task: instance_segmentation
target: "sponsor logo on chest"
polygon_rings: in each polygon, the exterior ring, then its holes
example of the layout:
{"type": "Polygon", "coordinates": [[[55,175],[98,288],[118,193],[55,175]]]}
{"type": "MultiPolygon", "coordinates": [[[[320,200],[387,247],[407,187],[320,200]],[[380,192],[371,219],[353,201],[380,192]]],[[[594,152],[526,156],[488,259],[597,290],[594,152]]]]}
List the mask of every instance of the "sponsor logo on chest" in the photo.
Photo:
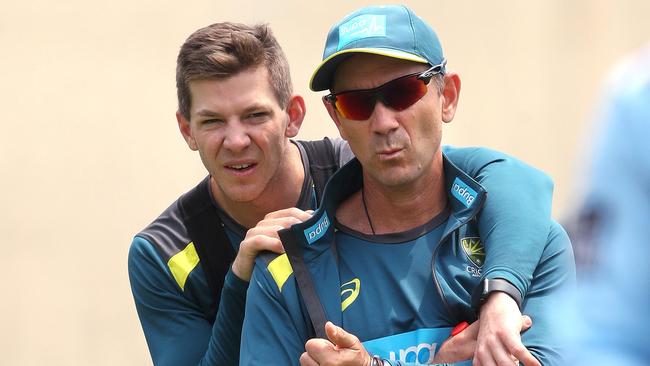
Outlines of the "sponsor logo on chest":
{"type": "Polygon", "coordinates": [[[432,362],[439,344],[449,337],[451,328],[426,328],[362,342],[369,354],[374,354],[391,361],[396,361],[421,364],[428,364],[432,362]]]}

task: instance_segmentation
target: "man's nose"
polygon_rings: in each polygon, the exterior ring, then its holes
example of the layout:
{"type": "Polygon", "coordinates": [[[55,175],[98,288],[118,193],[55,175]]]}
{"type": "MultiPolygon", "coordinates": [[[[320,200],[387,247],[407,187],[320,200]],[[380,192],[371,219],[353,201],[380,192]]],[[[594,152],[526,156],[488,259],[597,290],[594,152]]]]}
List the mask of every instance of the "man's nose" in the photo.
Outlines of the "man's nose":
{"type": "Polygon", "coordinates": [[[243,150],[250,145],[251,142],[248,130],[248,128],[240,122],[236,121],[237,122],[229,123],[224,138],[223,147],[231,151],[235,151],[235,152],[243,150]]]}
{"type": "Polygon", "coordinates": [[[395,117],[398,112],[390,108],[385,106],[381,101],[377,101],[373,112],[370,118],[371,128],[372,131],[379,134],[387,134],[392,131],[399,127],[399,123],[395,117]]]}

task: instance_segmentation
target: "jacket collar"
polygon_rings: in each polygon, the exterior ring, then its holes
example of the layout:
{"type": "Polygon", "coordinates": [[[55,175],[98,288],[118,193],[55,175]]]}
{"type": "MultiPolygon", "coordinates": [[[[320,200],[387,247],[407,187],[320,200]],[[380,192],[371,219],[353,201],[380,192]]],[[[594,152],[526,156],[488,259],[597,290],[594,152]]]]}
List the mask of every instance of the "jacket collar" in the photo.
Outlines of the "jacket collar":
{"type": "MultiPolygon", "coordinates": [[[[355,158],[338,170],[330,179],[325,188],[320,208],[316,210],[310,219],[302,223],[294,225],[289,229],[299,240],[303,249],[304,260],[309,261],[330,248],[335,230],[333,222],[338,206],[353,193],[362,188],[362,168],[360,162],[355,158]]],[[[443,152],[443,159],[446,190],[450,207],[450,216],[444,235],[466,222],[477,214],[484,204],[487,193],[485,189],[471,177],[451,162],[443,152]]]]}

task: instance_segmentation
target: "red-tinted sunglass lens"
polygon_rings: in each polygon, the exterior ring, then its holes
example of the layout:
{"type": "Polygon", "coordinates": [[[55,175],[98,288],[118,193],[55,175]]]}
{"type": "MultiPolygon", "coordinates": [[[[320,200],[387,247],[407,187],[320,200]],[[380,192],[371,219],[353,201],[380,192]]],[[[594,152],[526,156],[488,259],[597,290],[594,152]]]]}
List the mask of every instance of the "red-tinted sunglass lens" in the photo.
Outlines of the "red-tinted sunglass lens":
{"type": "Polygon", "coordinates": [[[336,107],[341,114],[346,118],[353,120],[367,120],[371,115],[374,109],[375,101],[375,93],[371,91],[353,91],[348,93],[343,93],[336,96],[336,107]]]}
{"type": "Polygon", "coordinates": [[[385,85],[382,92],[383,96],[382,101],[389,107],[398,111],[404,110],[412,105],[422,98],[426,94],[427,90],[426,84],[415,76],[411,76],[409,77],[397,79],[390,83],[385,85]]]}
{"type": "Polygon", "coordinates": [[[422,98],[427,92],[427,84],[415,74],[396,79],[374,89],[344,92],[336,95],[336,107],[343,117],[353,120],[367,120],[373,113],[377,99],[387,106],[398,111],[401,111],[409,107],[422,98]]]}

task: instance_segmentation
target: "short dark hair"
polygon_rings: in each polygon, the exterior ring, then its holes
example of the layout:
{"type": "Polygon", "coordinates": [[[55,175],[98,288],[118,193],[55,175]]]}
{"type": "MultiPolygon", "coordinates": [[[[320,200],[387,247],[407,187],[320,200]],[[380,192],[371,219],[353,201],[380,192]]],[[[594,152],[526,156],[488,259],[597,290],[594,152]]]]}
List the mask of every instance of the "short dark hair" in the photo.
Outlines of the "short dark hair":
{"type": "Polygon", "coordinates": [[[263,65],[268,69],[269,81],[281,107],[285,108],[293,91],[289,67],[285,54],[279,45],[270,28],[267,24],[249,25],[227,22],[221,22],[202,28],[191,34],[181,47],[177,60],[176,81],[179,111],[189,121],[192,99],[188,83],[194,80],[227,78],[247,69],[263,65]]]}

